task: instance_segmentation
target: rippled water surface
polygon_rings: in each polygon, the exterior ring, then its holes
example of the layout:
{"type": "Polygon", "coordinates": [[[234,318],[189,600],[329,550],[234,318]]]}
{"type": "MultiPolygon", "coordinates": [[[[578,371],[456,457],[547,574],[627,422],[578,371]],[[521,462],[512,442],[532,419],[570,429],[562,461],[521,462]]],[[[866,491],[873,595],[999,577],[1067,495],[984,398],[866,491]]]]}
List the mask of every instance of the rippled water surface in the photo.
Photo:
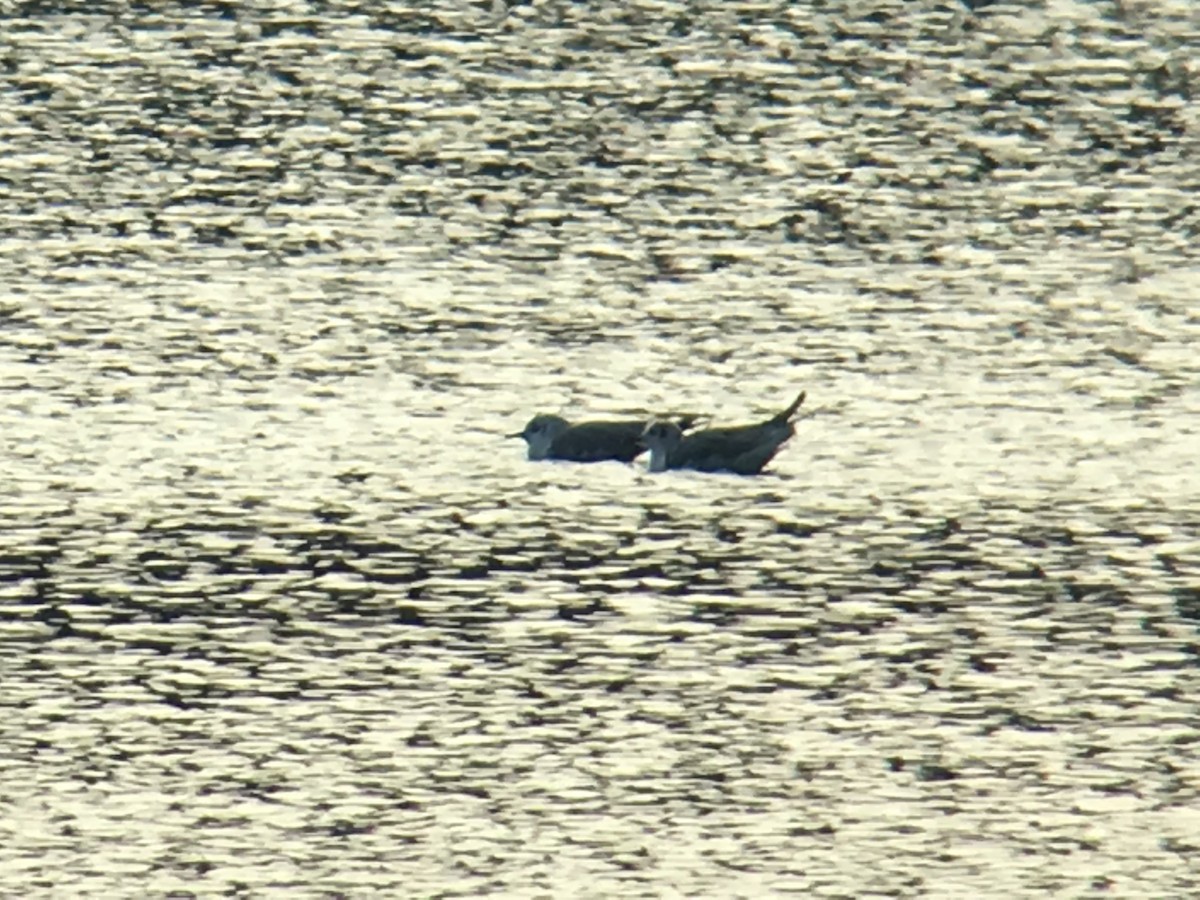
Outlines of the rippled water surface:
{"type": "Polygon", "coordinates": [[[1200,638],[1200,256],[1198,15],[1191,2],[1040,2],[367,4],[9,4],[0,45],[0,387],[0,443],[7,489],[0,507],[0,894],[25,897],[267,896],[1184,897],[1200,893],[1200,638]],[[771,415],[803,388],[810,398],[796,436],[760,478],[527,462],[510,434],[537,410],[577,417],[686,409],[729,423],[771,415]]]}

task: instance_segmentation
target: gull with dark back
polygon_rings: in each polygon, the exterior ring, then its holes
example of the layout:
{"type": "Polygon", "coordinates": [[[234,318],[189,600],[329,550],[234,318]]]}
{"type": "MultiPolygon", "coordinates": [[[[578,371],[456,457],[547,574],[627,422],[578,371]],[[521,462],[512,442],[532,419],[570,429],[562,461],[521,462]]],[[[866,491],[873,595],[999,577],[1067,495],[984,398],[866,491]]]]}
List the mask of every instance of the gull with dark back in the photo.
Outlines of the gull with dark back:
{"type": "MultiPolygon", "coordinates": [[[[540,414],[533,417],[521,431],[506,436],[512,438],[520,437],[527,442],[527,458],[534,461],[557,460],[580,462],[619,461],[628,463],[647,449],[641,442],[647,419],[607,420],[588,421],[572,424],[561,416],[540,414]]],[[[670,425],[683,433],[700,417],[693,415],[683,415],[670,420],[670,425]]]]}
{"type": "Polygon", "coordinates": [[[705,429],[685,435],[676,424],[668,421],[653,421],[647,425],[642,435],[642,443],[650,451],[649,472],[660,472],[669,469],[689,469],[706,472],[728,472],[744,475],[758,474],[777,453],[782,446],[795,432],[793,417],[805,399],[806,394],[802,391],[791,405],[765,422],[747,425],[705,429]]]}

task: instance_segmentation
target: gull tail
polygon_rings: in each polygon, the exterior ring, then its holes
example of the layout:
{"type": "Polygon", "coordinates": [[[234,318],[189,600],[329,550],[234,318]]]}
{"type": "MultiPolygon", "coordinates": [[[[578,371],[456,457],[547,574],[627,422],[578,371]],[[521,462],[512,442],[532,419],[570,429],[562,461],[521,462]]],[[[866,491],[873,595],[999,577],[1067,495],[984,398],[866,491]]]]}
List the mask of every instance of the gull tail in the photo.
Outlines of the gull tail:
{"type": "Polygon", "coordinates": [[[775,416],[773,420],[784,423],[789,422],[803,403],[806,397],[806,392],[802,391],[789,407],[775,416]]]}

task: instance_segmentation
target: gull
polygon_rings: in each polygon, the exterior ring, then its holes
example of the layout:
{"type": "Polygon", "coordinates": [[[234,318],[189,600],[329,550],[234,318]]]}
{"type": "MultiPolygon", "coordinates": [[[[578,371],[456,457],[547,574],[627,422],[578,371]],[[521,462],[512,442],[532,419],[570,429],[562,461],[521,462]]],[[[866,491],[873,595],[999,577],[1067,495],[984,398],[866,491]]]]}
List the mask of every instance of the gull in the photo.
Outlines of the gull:
{"type": "Polygon", "coordinates": [[[728,472],[744,475],[758,474],[795,432],[792,419],[806,397],[802,391],[791,405],[765,422],[747,425],[705,429],[685,435],[675,422],[655,420],[649,423],[642,434],[642,444],[650,451],[649,472],[660,472],[670,469],[689,469],[707,472],[728,472]]]}
{"type": "MultiPolygon", "coordinates": [[[[588,421],[572,424],[561,416],[540,414],[534,416],[521,431],[505,436],[511,438],[523,438],[527,444],[527,458],[532,461],[559,460],[578,462],[595,462],[613,460],[629,463],[647,448],[641,443],[647,419],[588,421]]],[[[669,421],[670,426],[683,433],[700,417],[692,415],[683,415],[669,421]]]]}

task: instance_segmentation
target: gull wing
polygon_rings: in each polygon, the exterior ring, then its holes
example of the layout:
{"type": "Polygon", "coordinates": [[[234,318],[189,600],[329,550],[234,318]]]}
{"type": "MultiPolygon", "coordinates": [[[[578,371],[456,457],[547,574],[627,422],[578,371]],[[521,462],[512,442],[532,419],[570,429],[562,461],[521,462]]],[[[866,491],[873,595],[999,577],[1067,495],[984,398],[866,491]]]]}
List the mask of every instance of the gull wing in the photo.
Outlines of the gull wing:
{"type": "Polygon", "coordinates": [[[610,460],[630,462],[643,451],[639,441],[645,424],[642,420],[584,422],[573,425],[560,435],[552,444],[551,456],[556,459],[579,462],[594,462],[610,460]]]}

